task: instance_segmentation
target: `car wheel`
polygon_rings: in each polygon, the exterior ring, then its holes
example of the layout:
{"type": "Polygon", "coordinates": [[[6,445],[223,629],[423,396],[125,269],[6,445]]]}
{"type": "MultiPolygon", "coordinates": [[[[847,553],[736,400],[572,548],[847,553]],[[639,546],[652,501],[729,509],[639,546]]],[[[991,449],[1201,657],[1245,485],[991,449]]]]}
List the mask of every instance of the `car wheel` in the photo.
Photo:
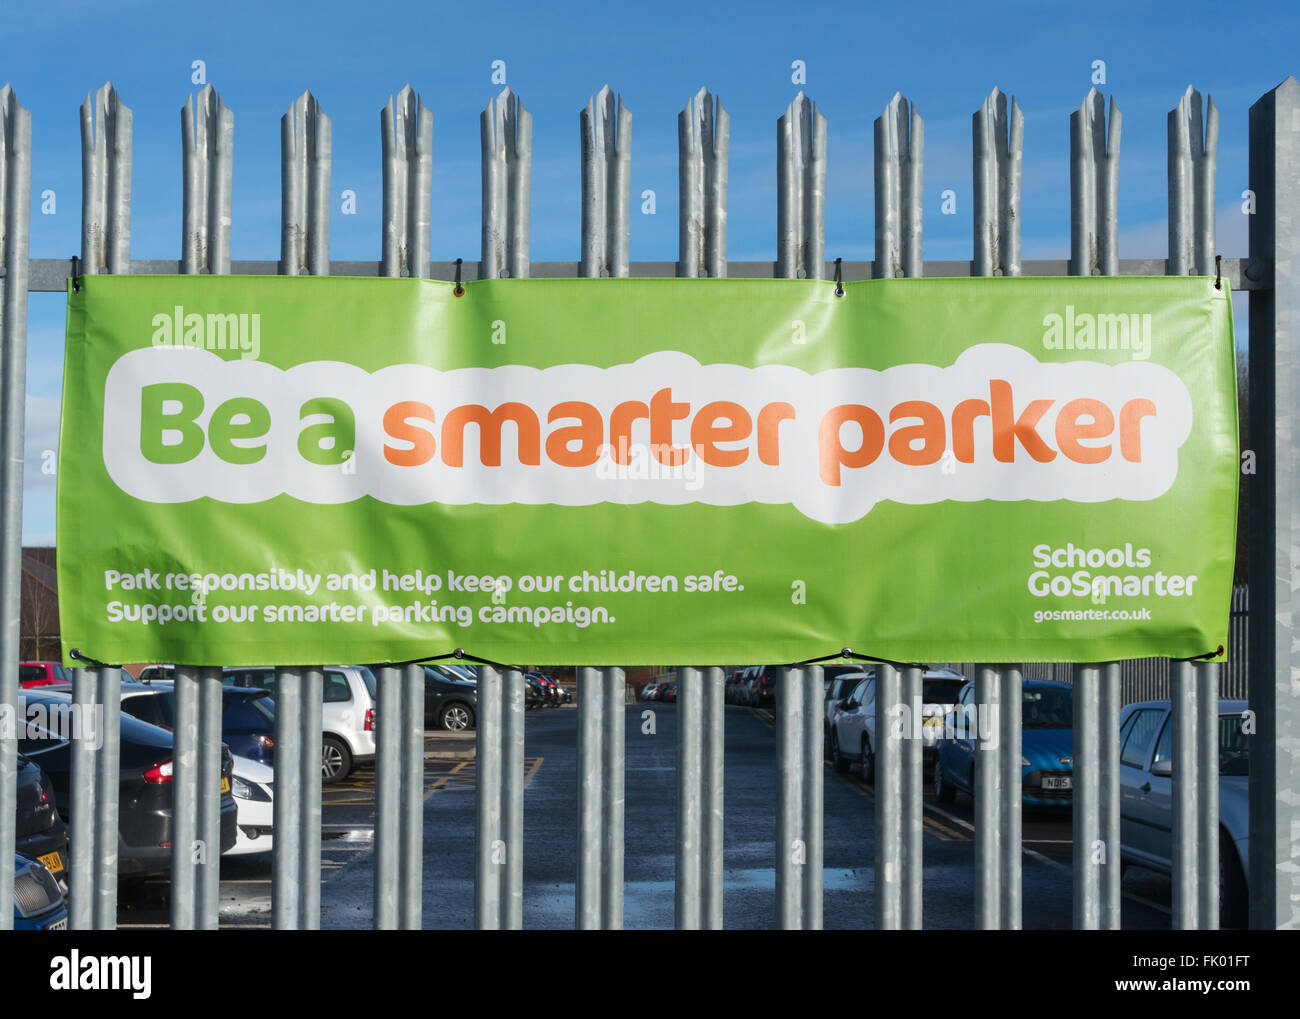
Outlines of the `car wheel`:
{"type": "Polygon", "coordinates": [[[956,797],[956,787],[949,783],[943,773],[939,756],[936,755],[934,763],[933,789],[936,800],[943,803],[952,803],[956,797]]]}
{"type": "Polygon", "coordinates": [[[875,773],[875,755],[868,739],[864,737],[862,746],[861,769],[863,779],[866,784],[870,785],[874,785],[875,773]]]}
{"type": "Polygon", "coordinates": [[[322,740],[322,784],[330,784],[340,781],[348,776],[352,770],[352,756],[346,744],[338,738],[333,736],[324,736],[322,740]]]}
{"type": "Polygon", "coordinates": [[[457,702],[444,707],[440,716],[440,727],[446,731],[459,732],[467,730],[474,726],[474,714],[468,705],[457,702]]]}
{"type": "Polygon", "coordinates": [[[1248,891],[1243,871],[1233,841],[1224,830],[1220,828],[1219,837],[1219,924],[1221,928],[1245,928],[1249,922],[1248,891]]]}
{"type": "Polygon", "coordinates": [[[844,756],[841,751],[837,733],[832,729],[831,749],[834,772],[842,774],[847,773],[849,769],[849,762],[844,756]]]}

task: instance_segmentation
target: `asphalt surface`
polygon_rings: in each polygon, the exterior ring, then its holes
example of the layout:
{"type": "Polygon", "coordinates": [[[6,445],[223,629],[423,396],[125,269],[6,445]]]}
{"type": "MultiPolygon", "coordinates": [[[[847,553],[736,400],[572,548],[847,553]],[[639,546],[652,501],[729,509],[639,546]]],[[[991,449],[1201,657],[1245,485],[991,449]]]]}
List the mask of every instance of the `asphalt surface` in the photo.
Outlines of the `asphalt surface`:
{"type": "MultiPolygon", "coordinates": [[[[676,705],[652,703],[627,706],[626,717],[625,836],[625,928],[672,928],[675,830],[676,705]],[[643,711],[654,711],[654,735],[643,733],[643,711]]],[[[576,709],[566,708],[529,712],[526,725],[524,915],[525,928],[572,929],[576,848],[576,709]]],[[[775,733],[770,713],[731,705],[726,709],[724,923],[729,929],[774,927],[775,733]]],[[[431,739],[426,743],[423,924],[429,928],[473,928],[475,770],[472,739],[431,739]]],[[[373,888],[374,772],[366,765],[345,782],[326,787],[323,806],[321,923],[323,928],[368,928],[371,924],[373,888]]],[[[873,797],[858,775],[836,775],[828,763],[824,778],[824,928],[870,928],[873,916],[873,797]]],[[[973,927],[974,806],[966,796],[940,807],[927,790],[924,829],[923,923],[928,929],[973,927]]],[[[1026,929],[1069,929],[1072,922],[1071,827],[1069,811],[1026,810],[1023,819],[1023,916],[1026,929]]],[[[222,860],[221,921],[223,927],[270,926],[270,854],[222,860]]],[[[1169,879],[1132,867],[1124,876],[1123,924],[1126,928],[1169,929],[1169,879]]],[[[121,924],[150,926],[167,923],[167,882],[163,879],[122,887],[119,915],[121,924]]]]}

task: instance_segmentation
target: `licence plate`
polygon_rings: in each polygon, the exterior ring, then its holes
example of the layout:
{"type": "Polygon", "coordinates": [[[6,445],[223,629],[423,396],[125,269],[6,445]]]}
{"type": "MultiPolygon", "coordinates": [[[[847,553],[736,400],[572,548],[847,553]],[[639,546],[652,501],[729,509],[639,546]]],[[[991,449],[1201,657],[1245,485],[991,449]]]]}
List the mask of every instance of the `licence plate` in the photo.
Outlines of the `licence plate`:
{"type": "Polygon", "coordinates": [[[1040,788],[1054,790],[1070,790],[1072,787],[1072,780],[1071,776],[1043,776],[1040,788]]]}
{"type": "Polygon", "coordinates": [[[51,873],[56,874],[63,872],[64,866],[61,856],[58,852],[53,852],[39,857],[39,862],[47,868],[51,873]]]}
{"type": "Polygon", "coordinates": [[[229,778],[223,777],[221,781],[221,794],[228,794],[231,790],[231,784],[229,778]]]}

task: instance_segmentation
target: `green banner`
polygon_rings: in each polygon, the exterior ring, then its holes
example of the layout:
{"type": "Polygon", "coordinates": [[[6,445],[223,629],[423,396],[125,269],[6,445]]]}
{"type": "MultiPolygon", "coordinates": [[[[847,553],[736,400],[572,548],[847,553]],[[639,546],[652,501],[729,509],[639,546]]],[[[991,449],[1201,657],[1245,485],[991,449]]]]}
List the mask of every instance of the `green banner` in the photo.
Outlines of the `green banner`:
{"type": "Polygon", "coordinates": [[[851,650],[898,661],[1086,661],[1215,653],[1226,640],[1234,554],[1239,454],[1230,296],[1205,278],[918,279],[850,283],[756,280],[504,280],[452,285],[411,279],[88,276],[70,293],[58,480],[58,573],[62,644],[104,661],[228,665],[403,661],[462,649],[491,661],[548,665],[791,663],[851,650]]]}

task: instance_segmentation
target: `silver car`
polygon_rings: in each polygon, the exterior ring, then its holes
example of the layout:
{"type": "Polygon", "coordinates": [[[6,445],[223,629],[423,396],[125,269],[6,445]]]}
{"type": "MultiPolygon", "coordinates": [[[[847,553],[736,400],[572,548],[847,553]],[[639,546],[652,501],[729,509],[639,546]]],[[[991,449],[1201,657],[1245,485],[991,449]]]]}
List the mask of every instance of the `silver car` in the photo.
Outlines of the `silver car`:
{"type": "MultiPolygon", "coordinates": [[[[1137,702],[1124,708],[1120,720],[1120,787],[1121,859],[1166,874],[1172,873],[1172,726],[1170,701],[1137,702]]],[[[1248,797],[1250,736],[1244,724],[1248,703],[1240,699],[1219,701],[1219,816],[1220,926],[1245,927],[1248,915],[1249,820],[1248,797]]]]}

